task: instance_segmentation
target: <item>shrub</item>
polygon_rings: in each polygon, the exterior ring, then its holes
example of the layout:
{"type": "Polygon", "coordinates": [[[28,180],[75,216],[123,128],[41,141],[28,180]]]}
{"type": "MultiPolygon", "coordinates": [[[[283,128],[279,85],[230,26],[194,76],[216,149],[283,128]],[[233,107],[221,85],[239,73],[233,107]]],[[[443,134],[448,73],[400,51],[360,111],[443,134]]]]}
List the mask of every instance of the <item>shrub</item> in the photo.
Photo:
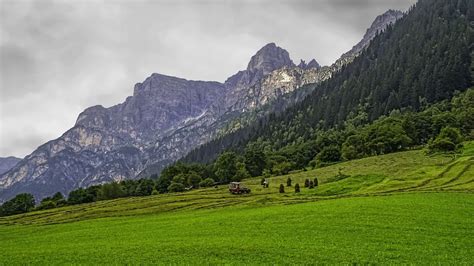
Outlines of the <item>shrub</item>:
{"type": "Polygon", "coordinates": [[[202,181],[200,176],[195,172],[190,172],[187,178],[187,182],[188,186],[195,188],[199,187],[199,183],[202,181]]]}
{"type": "Polygon", "coordinates": [[[456,128],[448,127],[444,127],[439,134],[435,139],[430,141],[428,145],[428,153],[441,152],[453,152],[458,150],[462,148],[462,137],[460,131],[456,128]]]}
{"type": "Polygon", "coordinates": [[[300,187],[298,183],[296,183],[295,186],[295,193],[300,193],[300,187]]]}
{"type": "Polygon", "coordinates": [[[273,166],[272,171],[275,175],[284,175],[290,173],[288,172],[292,170],[292,164],[289,162],[283,162],[273,166]]]}
{"type": "Polygon", "coordinates": [[[40,205],[37,208],[37,210],[41,210],[52,209],[57,207],[56,202],[52,201],[54,200],[49,199],[47,200],[42,200],[40,205]]]}
{"type": "Polygon", "coordinates": [[[334,162],[337,162],[341,160],[341,154],[340,149],[336,146],[327,146],[329,147],[324,147],[321,152],[317,154],[315,158],[317,167],[320,167],[328,165],[334,162]]]}
{"type": "Polygon", "coordinates": [[[292,181],[290,177],[288,177],[287,182],[287,186],[290,187],[292,186],[292,181]]]}
{"type": "Polygon", "coordinates": [[[181,192],[185,190],[185,186],[181,183],[171,182],[170,186],[168,187],[168,191],[171,192],[181,192]]]}
{"type": "Polygon", "coordinates": [[[280,184],[279,191],[281,193],[285,193],[284,189],[284,185],[282,184],[280,184]]]}
{"type": "Polygon", "coordinates": [[[28,193],[21,193],[23,194],[19,194],[12,199],[4,203],[0,208],[0,216],[4,216],[16,214],[25,213],[33,209],[35,205],[35,201],[34,196],[28,193]]]}
{"type": "Polygon", "coordinates": [[[214,180],[211,178],[207,178],[203,180],[199,183],[200,188],[201,187],[210,187],[214,185],[214,180]]]}

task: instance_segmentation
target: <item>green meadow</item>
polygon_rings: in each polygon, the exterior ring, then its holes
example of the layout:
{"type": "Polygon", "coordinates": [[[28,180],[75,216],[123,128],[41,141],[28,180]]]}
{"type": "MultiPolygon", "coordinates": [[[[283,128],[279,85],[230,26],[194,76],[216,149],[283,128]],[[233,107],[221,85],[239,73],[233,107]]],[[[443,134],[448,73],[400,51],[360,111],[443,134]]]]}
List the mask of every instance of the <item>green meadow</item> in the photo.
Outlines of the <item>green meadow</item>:
{"type": "Polygon", "coordinates": [[[253,190],[249,195],[231,195],[225,186],[179,193],[103,201],[0,218],[0,265],[25,264],[213,264],[253,264],[378,263],[382,264],[405,263],[432,264],[473,264],[474,230],[474,142],[467,142],[463,154],[427,156],[422,150],[413,150],[340,163],[319,169],[296,172],[285,176],[271,177],[269,188],[261,188],[260,178],[244,180],[244,184],[253,190]],[[305,178],[320,180],[318,188],[310,189],[303,187],[305,178]],[[301,185],[301,193],[293,193],[296,182],[301,185]],[[285,184],[285,194],[278,191],[279,184],[285,184]],[[293,187],[286,187],[287,177],[292,179],[293,187]]]}

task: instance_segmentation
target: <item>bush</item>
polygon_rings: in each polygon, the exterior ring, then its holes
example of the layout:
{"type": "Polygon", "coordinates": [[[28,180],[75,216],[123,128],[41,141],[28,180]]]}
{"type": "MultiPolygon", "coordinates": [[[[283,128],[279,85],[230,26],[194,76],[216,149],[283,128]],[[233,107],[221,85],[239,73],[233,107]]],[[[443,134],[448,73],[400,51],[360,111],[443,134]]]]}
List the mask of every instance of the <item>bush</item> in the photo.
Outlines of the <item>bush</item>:
{"type": "Polygon", "coordinates": [[[296,183],[295,186],[295,193],[300,193],[300,187],[298,183],[296,183]]]}
{"type": "Polygon", "coordinates": [[[185,186],[181,183],[171,182],[170,186],[168,187],[168,191],[171,192],[181,192],[185,190],[185,186]]]}
{"type": "Polygon", "coordinates": [[[315,158],[316,162],[316,166],[319,167],[325,166],[335,162],[337,162],[341,160],[341,154],[340,149],[336,146],[327,146],[329,147],[324,147],[321,152],[317,154],[315,158]]]}
{"type": "Polygon", "coordinates": [[[288,177],[287,182],[287,186],[290,187],[292,186],[292,182],[291,178],[288,177]]]}
{"type": "Polygon", "coordinates": [[[273,166],[272,171],[275,175],[284,175],[290,173],[288,172],[292,170],[292,164],[289,162],[283,162],[273,166]]]}
{"type": "Polygon", "coordinates": [[[429,142],[428,147],[428,153],[443,152],[452,152],[460,150],[462,147],[462,137],[460,131],[456,128],[448,127],[444,127],[441,131],[437,137],[429,142]]]}
{"type": "Polygon", "coordinates": [[[284,185],[282,184],[280,184],[279,191],[281,193],[285,193],[284,189],[284,185]]]}
{"type": "Polygon", "coordinates": [[[35,201],[34,196],[28,193],[21,193],[23,194],[19,194],[12,199],[4,203],[0,208],[0,216],[4,216],[16,214],[25,213],[33,209],[35,205],[35,201]]]}
{"type": "Polygon", "coordinates": [[[203,180],[199,183],[200,188],[201,187],[210,187],[214,185],[215,181],[211,178],[207,178],[203,180]]]}
{"type": "Polygon", "coordinates": [[[198,188],[199,186],[199,184],[202,180],[200,176],[195,172],[190,172],[187,178],[187,182],[188,186],[190,186],[194,188],[198,188]]]}
{"type": "Polygon", "coordinates": [[[35,209],[40,210],[52,209],[57,207],[56,202],[50,199],[46,200],[42,200],[40,205],[35,209]]]}

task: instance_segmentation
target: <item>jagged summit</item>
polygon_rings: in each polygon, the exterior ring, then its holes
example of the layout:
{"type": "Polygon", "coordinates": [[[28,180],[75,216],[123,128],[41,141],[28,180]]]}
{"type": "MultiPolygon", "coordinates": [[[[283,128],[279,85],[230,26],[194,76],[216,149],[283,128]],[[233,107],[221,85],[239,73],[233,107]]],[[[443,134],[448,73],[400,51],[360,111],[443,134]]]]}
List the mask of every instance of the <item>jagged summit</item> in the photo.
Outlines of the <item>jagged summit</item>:
{"type": "Polygon", "coordinates": [[[321,68],[321,67],[318,62],[314,59],[310,60],[310,62],[308,63],[304,62],[306,61],[301,59],[299,64],[298,65],[299,68],[304,69],[309,69],[313,68],[317,69],[321,68]]]}
{"type": "Polygon", "coordinates": [[[261,71],[264,75],[269,73],[274,70],[286,66],[294,66],[293,62],[290,58],[289,53],[284,49],[278,46],[274,43],[269,43],[260,49],[251,59],[247,67],[247,71],[254,72],[261,71]]]}
{"type": "Polygon", "coordinates": [[[350,54],[357,54],[361,52],[365,47],[367,47],[371,40],[376,36],[378,32],[384,31],[388,25],[395,23],[398,19],[402,18],[404,14],[402,11],[390,9],[384,13],[376,17],[376,18],[371,25],[366,31],[362,40],[357,44],[347,53],[343,55],[350,54]]]}
{"type": "MultiPolygon", "coordinates": [[[[320,67],[316,60],[304,61],[297,67],[291,59],[288,52],[274,43],[264,45],[250,60],[247,69],[238,72],[222,83],[211,81],[196,81],[155,73],[134,86],[133,95],[128,97],[121,103],[107,108],[99,105],[88,108],[79,115],[75,126],[56,139],[48,142],[41,146],[0,176],[0,202],[8,199],[19,193],[27,192],[32,193],[38,199],[60,191],[65,194],[76,188],[107,182],[148,176],[159,171],[166,165],[180,158],[192,149],[201,145],[214,138],[237,117],[244,112],[256,109],[308,83],[315,83],[328,79],[338,67],[320,67]]],[[[370,41],[371,32],[385,28],[385,22],[391,23],[404,14],[400,12],[388,11],[376,20],[357,49],[362,50],[370,41]]],[[[358,53],[352,53],[349,57],[340,60],[339,67],[353,59],[358,53]]],[[[297,97],[304,97],[306,91],[297,97]]]]}

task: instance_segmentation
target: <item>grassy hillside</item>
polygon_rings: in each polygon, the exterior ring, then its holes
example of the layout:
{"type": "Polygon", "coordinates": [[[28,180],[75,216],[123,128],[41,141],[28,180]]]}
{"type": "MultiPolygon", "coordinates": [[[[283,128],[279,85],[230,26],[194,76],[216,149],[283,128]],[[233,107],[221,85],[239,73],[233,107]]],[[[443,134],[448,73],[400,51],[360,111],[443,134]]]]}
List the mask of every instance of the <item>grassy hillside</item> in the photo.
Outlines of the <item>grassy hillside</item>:
{"type": "Polygon", "coordinates": [[[474,141],[465,145],[464,154],[456,156],[441,155],[427,156],[420,150],[409,151],[351,161],[315,170],[310,170],[272,178],[268,189],[261,188],[259,179],[250,179],[243,182],[253,190],[250,195],[239,196],[229,194],[224,186],[182,193],[105,201],[0,218],[0,264],[32,262],[42,264],[53,261],[57,263],[221,263],[307,263],[316,262],[339,263],[366,262],[391,263],[462,263],[471,264],[474,259],[471,249],[474,244],[474,227],[472,221],[474,214],[474,141]],[[280,183],[286,184],[288,176],[303,187],[300,194],[294,194],[294,187],[285,187],[286,194],[277,193],[280,183]],[[303,188],[304,179],[315,177],[321,181],[317,189],[303,188]],[[342,178],[335,177],[340,172],[350,177],[342,178]]]}

